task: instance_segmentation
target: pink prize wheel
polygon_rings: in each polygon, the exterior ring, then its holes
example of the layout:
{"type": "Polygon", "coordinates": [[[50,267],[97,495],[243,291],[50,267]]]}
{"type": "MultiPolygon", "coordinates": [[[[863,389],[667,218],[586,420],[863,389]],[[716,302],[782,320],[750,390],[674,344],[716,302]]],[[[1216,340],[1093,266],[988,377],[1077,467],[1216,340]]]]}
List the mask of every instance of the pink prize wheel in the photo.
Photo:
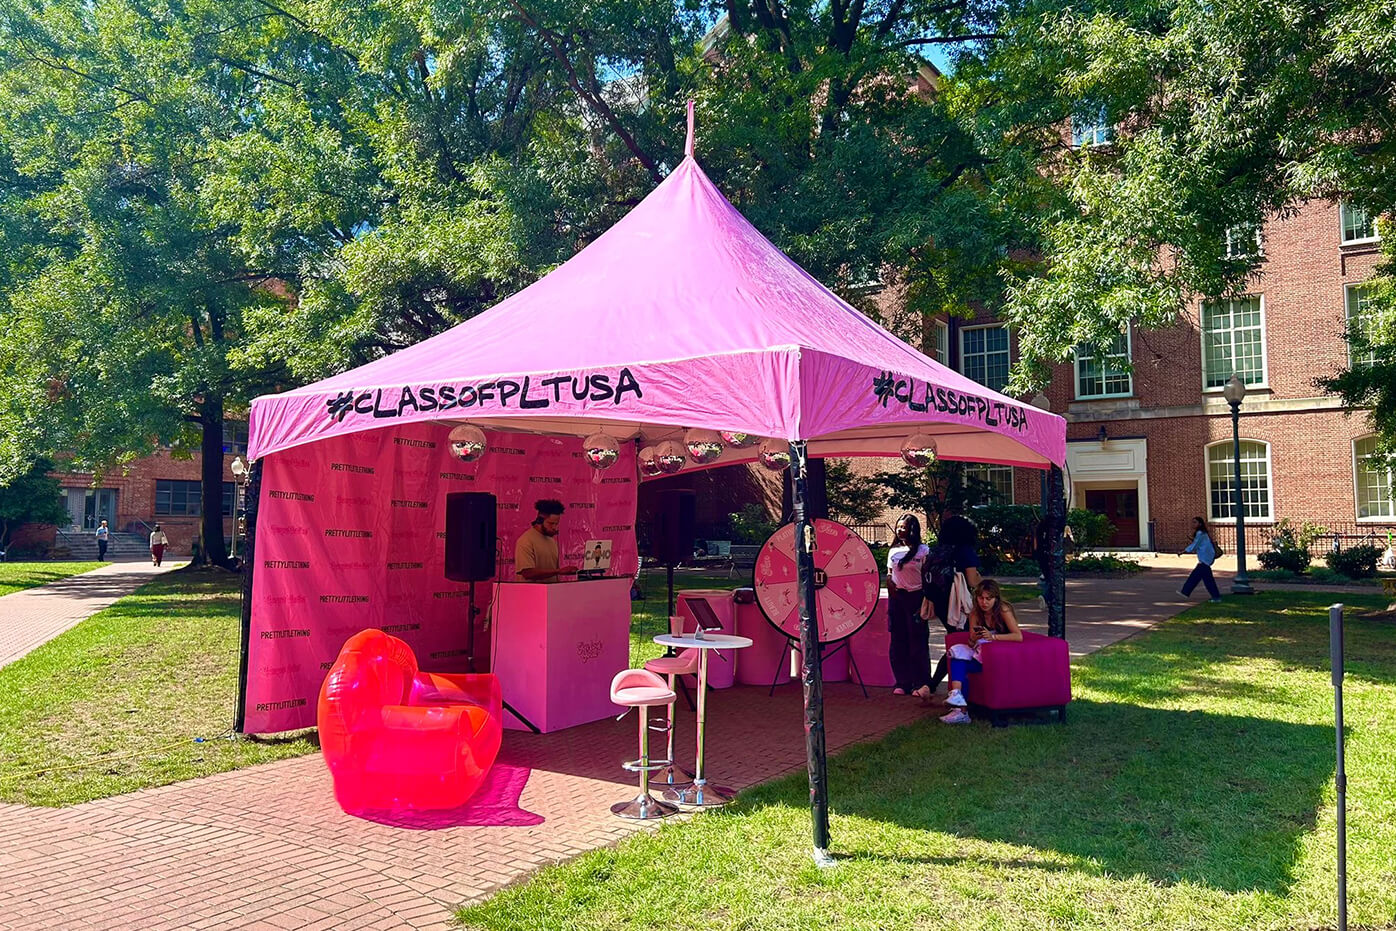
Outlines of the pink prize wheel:
{"type": "MultiPolygon", "coordinates": [[[[878,565],[869,547],[853,530],[835,521],[817,518],[813,523],[816,537],[813,557],[815,577],[815,619],[826,658],[831,652],[831,646],[850,638],[864,626],[878,603],[880,584],[878,565]]],[[[754,572],[754,585],[758,605],[773,629],[799,646],[799,615],[795,555],[795,525],[791,523],[779,528],[759,550],[754,572]]],[[[829,681],[847,677],[847,656],[843,655],[828,659],[829,681]]]]}

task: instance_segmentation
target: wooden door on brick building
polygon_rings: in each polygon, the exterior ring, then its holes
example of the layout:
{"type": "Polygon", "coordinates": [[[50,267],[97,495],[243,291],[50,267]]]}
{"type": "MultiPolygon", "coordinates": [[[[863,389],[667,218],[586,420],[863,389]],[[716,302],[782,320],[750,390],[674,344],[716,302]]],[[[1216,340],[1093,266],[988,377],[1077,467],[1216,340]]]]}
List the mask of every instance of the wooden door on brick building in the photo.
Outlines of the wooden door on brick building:
{"type": "Polygon", "coordinates": [[[1108,544],[1112,548],[1137,548],[1140,544],[1139,515],[1139,493],[1137,488],[1127,489],[1085,489],[1085,505],[1088,510],[1105,515],[1110,520],[1114,530],[1108,544]]]}

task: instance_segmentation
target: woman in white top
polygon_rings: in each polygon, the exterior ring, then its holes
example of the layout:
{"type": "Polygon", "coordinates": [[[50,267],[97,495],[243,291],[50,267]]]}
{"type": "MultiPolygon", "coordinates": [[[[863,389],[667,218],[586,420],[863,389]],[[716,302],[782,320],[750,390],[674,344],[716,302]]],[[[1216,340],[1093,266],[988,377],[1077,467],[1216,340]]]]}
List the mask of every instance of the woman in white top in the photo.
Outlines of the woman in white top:
{"type": "Polygon", "coordinates": [[[158,523],[154,525],[150,538],[150,548],[153,564],[160,567],[164,552],[168,544],[168,539],[158,523]]]}
{"type": "Polygon", "coordinates": [[[894,695],[914,694],[924,702],[930,699],[930,669],[927,621],[921,617],[923,562],[929,554],[929,548],[921,542],[921,525],[915,516],[906,514],[897,522],[895,543],[888,553],[888,620],[890,633],[889,656],[895,681],[894,695]]]}

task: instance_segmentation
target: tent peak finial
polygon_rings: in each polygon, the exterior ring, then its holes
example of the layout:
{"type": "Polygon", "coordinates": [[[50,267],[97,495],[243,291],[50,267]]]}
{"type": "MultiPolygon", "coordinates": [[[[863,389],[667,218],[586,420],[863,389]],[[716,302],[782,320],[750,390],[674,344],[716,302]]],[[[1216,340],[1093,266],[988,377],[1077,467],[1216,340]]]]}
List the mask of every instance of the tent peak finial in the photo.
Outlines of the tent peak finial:
{"type": "Polygon", "coordinates": [[[687,133],[685,147],[685,156],[691,158],[694,154],[694,110],[695,102],[691,99],[687,101],[687,133]]]}

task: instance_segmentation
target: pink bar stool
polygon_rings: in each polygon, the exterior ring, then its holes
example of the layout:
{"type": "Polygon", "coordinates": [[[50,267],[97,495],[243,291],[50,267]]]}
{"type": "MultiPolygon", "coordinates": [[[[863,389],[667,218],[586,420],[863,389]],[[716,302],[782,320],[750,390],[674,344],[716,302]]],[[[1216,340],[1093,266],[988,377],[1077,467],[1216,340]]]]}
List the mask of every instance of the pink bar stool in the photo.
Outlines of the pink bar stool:
{"type": "Polygon", "coordinates": [[[671,759],[651,761],[649,757],[649,738],[648,707],[662,705],[673,705],[675,694],[657,674],[643,669],[627,669],[620,672],[613,679],[610,691],[611,701],[625,708],[639,708],[639,760],[623,763],[623,769],[640,772],[640,792],[632,801],[617,803],[611,807],[612,812],[621,817],[641,820],[661,818],[678,812],[677,806],[654,798],[649,792],[649,772],[671,766],[671,759]]]}
{"type": "MultiPolygon", "coordinates": [[[[700,651],[696,649],[684,649],[674,656],[664,656],[647,661],[643,669],[666,677],[669,690],[674,693],[680,675],[697,675],[699,669],[700,651]]],[[[667,745],[666,756],[670,763],[665,767],[661,781],[669,788],[692,784],[693,774],[674,765],[675,714],[677,697],[668,704],[668,716],[663,728],[667,733],[667,745]]],[[[670,617],[670,632],[674,634],[682,633],[683,617],[670,617]]],[[[656,724],[655,730],[662,729],[656,724]]]]}

